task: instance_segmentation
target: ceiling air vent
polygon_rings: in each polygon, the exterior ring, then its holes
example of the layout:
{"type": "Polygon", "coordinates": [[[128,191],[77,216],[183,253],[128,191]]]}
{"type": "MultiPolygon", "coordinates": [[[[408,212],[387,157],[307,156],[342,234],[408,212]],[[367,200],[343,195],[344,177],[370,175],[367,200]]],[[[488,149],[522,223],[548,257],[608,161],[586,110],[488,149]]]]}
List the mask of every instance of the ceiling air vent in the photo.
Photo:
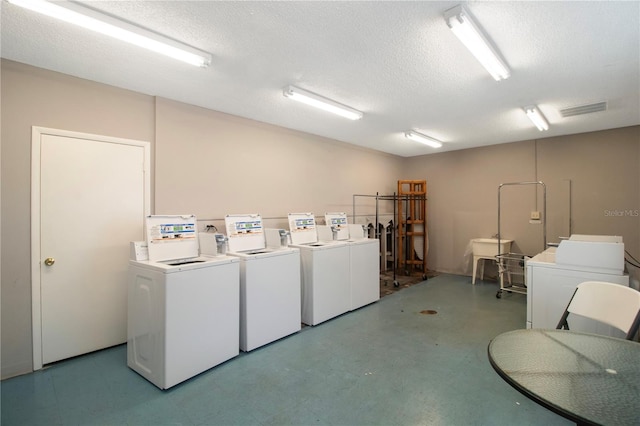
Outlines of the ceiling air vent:
{"type": "Polygon", "coordinates": [[[607,111],[607,101],[603,102],[599,102],[585,105],[565,108],[560,110],[562,117],[570,117],[574,116],[581,115],[603,111],[607,111]]]}

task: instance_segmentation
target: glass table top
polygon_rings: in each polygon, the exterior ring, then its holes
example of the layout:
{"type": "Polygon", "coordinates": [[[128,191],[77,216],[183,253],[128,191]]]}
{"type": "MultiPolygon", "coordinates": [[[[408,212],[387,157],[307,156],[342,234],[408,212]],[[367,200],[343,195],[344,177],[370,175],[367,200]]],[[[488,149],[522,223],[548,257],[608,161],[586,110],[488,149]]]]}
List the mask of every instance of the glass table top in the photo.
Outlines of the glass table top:
{"type": "Polygon", "coordinates": [[[490,342],[488,349],[489,359],[494,369],[509,383],[525,395],[555,412],[579,423],[610,425],[640,425],[640,343],[604,336],[560,330],[529,329],[512,331],[499,335],[490,342]]]}

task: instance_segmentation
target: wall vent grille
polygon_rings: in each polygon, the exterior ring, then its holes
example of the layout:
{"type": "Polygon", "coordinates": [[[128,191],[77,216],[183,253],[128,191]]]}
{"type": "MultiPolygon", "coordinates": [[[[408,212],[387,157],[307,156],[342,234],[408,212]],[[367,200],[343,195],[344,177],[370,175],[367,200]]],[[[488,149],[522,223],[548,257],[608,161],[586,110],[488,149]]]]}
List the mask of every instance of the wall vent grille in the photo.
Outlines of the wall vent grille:
{"type": "Polygon", "coordinates": [[[586,114],[604,111],[608,110],[607,109],[607,101],[603,102],[599,102],[585,105],[565,108],[560,110],[562,117],[569,117],[586,114]]]}

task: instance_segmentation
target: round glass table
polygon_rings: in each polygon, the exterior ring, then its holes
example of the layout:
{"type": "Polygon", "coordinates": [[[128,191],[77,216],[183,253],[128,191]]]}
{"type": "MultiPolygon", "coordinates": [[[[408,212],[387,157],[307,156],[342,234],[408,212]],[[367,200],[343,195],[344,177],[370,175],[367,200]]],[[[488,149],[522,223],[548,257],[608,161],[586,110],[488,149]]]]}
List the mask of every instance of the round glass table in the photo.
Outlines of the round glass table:
{"type": "Polygon", "coordinates": [[[640,425],[640,343],[604,336],[560,330],[528,329],[508,332],[498,336],[489,343],[488,354],[491,365],[502,378],[519,391],[531,399],[551,410],[579,424],[616,425],[640,425]]]}

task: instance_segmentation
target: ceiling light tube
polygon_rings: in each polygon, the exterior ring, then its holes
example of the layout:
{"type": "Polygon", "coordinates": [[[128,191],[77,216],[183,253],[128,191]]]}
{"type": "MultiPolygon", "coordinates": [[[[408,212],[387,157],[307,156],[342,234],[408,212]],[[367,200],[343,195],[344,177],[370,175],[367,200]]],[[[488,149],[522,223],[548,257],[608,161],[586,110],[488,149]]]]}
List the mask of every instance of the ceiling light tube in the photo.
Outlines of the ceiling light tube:
{"type": "Polygon", "coordinates": [[[359,111],[337,102],[308,91],[303,90],[293,86],[288,86],[283,90],[283,95],[286,97],[306,104],[338,115],[353,120],[358,120],[363,117],[363,113],[359,111]]]}
{"type": "Polygon", "coordinates": [[[74,2],[64,1],[53,2],[42,0],[7,0],[12,4],[94,31],[147,49],[199,67],[207,67],[211,62],[211,54],[197,49],[169,38],[102,13],[74,2]]]}
{"type": "Polygon", "coordinates": [[[484,36],[482,31],[478,25],[472,20],[468,12],[460,5],[446,11],[444,15],[447,25],[467,48],[486,69],[496,81],[507,79],[510,75],[510,71],[508,67],[493,48],[489,40],[484,36]]]}
{"type": "Polygon", "coordinates": [[[438,148],[442,147],[442,143],[435,139],[415,131],[408,131],[404,133],[406,138],[429,146],[434,148],[438,148]]]}
{"type": "Polygon", "coordinates": [[[545,117],[535,105],[531,105],[533,106],[528,106],[523,108],[525,112],[529,118],[537,128],[541,131],[545,131],[549,129],[549,125],[545,117]]]}

